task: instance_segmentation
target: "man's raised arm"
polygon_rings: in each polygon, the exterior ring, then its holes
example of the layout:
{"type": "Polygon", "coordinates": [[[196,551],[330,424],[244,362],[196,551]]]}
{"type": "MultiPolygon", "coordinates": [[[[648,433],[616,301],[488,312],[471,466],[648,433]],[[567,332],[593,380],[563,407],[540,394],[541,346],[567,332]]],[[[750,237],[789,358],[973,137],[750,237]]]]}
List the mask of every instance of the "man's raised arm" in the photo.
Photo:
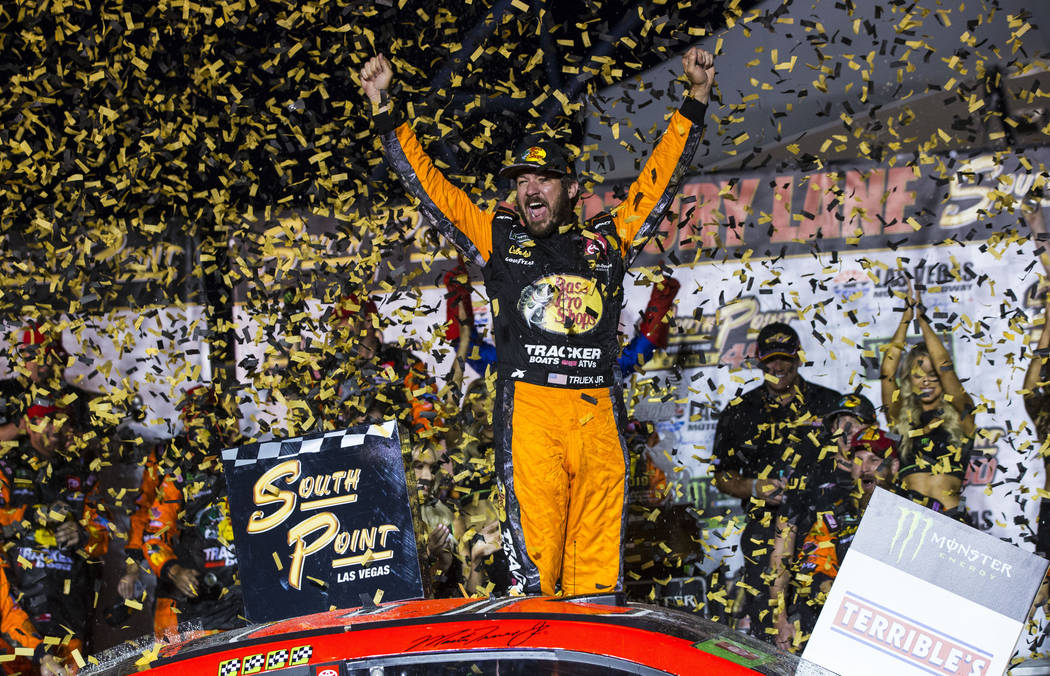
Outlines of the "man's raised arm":
{"type": "Polygon", "coordinates": [[[389,99],[387,91],[392,81],[393,72],[389,62],[384,55],[380,54],[367,61],[360,73],[361,86],[364,93],[372,104],[372,114],[376,115],[382,112],[389,113],[389,99]]]}
{"type": "Polygon", "coordinates": [[[715,80],[714,57],[706,51],[693,47],[682,56],[683,72],[688,81],[688,95],[669,121],[667,129],[648,159],[640,175],[630,186],[627,197],[616,209],[617,224],[624,242],[628,244],[633,256],[655,232],[677,191],[681,181],[700,143],[711,90],[715,80]]]}
{"type": "Polygon", "coordinates": [[[423,149],[408,123],[397,124],[396,115],[397,111],[387,95],[394,75],[391,65],[384,55],[379,54],[366,62],[360,73],[361,88],[371,105],[375,131],[379,134],[385,157],[410,194],[418,200],[421,212],[468,258],[480,266],[484,265],[489,256],[492,246],[491,226],[493,214],[479,209],[466,193],[448,181],[434,165],[423,149]]]}

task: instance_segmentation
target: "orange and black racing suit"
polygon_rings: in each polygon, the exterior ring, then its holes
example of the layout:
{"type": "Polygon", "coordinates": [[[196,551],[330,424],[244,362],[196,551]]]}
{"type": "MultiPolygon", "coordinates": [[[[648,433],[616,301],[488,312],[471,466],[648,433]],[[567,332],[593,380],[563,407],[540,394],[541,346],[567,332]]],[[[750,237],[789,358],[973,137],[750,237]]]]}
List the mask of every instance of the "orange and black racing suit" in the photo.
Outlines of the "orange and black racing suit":
{"type": "MultiPolygon", "coordinates": [[[[227,630],[245,625],[242,594],[225,481],[217,459],[203,462],[183,462],[181,466],[165,473],[157,489],[143,537],[142,550],[145,558],[158,580],[153,630],[158,638],[170,637],[179,631],[179,624],[192,622],[205,631],[227,630]],[[198,572],[196,595],[190,598],[179,591],[168,575],[171,566],[176,565],[198,572]]],[[[181,435],[172,441],[176,457],[189,446],[181,435]]]]}
{"type": "Polygon", "coordinates": [[[493,212],[480,209],[436,169],[407,123],[396,126],[390,113],[379,113],[374,120],[386,158],[428,218],[458,247],[466,258],[481,266],[492,308],[494,334],[498,355],[498,384],[494,417],[496,461],[504,545],[516,591],[554,593],[580,594],[621,589],[627,452],[620,432],[626,421],[622,395],[614,377],[615,360],[620,354],[617,335],[625,272],[638,249],[654,234],[701,139],[706,104],[686,98],[624,200],[612,213],[602,212],[580,226],[542,238],[533,238],[512,206],[503,203],[493,212]]]}
{"type": "Polygon", "coordinates": [[[31,652],[7,663],[8,669],[1,673],[20,673],[29,669],[26,658],[32,655],[37,662],[43,656],[41,640],[25,611],[19,606],[14,592],[10,586],[3,566],[0,566],[0,649],[5,654],[10,655],[20,648],[31,652]]]}
{"type": "Polygon", "coordinates": [[[156,497],[158,488],[162,478],[158,462],[158,453],[156,449],[152,449],[144,462],[138,495],[136,499],[136,511],[130,515],[128,540],[124,547],[125,555],[140,564],[144,561],[143,545],[144,534],[151,518],[151,509],[156,497]]]}
{"type": "Polygon", "coordinates": [[[75,651],[83,651],[90,636],[94,614],[95,586],[109,542],[107,522],[98,509],[96,476],[80,457],[55,456],[49,460],[36,455],[26,443],[21,448],[0,460],[0,525],[3,529],[8,575],[12,586],[21,592],[20,605],[40,634],[61,639],[63,656],[68,657],[75,651]],[[80,541],[76,545],[59,546],[54,533],[58,523],[74,518],[79,523],[80,541]]]}

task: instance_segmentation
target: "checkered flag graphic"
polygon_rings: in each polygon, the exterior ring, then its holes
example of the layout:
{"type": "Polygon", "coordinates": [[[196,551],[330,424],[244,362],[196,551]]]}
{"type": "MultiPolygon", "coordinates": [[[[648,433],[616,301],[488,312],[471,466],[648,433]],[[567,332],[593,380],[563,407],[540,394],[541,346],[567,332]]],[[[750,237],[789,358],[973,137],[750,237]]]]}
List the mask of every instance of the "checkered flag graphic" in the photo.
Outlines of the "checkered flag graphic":
{"type": "Polygon", "coordinates": [[[260,672],[264,664],[264,656],[260,654],[244,657],[243,664],[242,674],[252,674],[260,672]]]}
{"type": "Polygon", "coordinates": [[[240,661],[238,657],[234,659],[228,660],[220,663],[218,670],[218,676],[235,676],[239,673],[240,667],[240,661]]]}
{"type": "Polygon", "coordinates": [[[223,463],[234,463],[235,467],[250,465],[262,460],[287,457],[310,453],[315,453],[334,448],[349,448],[362,445],[366,437],[371,436],[389,438],[396,433],[396,421],[388,421],[381,424],[374,424],[367,427],[359,426],[352,429],[316,433],[288,439],[253,443],[221,451],[223,463]]]}
{"type": "Polygon", "coordinates": [[[293,666],[307,664],[312,655],[312,646],[307,645],[293,648],[290,654],[289,666],[293,666]]]}
{"type": "Polygon", "coordinates": [[[285,666],[288,659],[288,650],[283,649],[281,650],[275,651],[268,654],[266,662],[266,669],[269,670],[285,666]]]}

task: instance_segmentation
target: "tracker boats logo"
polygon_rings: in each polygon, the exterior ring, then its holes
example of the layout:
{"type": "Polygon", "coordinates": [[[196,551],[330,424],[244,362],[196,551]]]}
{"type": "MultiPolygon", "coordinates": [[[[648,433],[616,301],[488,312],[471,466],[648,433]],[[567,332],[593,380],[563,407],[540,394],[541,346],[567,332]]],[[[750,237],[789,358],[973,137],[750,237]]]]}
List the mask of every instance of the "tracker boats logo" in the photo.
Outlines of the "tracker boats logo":
{"type": "Polygon", "coordinates": [[[535,364],[594,369],[598,367],[602,352],[601,348],[595,347],[582,347],[563,345],[524,344],[530,363],[535,364]]]}

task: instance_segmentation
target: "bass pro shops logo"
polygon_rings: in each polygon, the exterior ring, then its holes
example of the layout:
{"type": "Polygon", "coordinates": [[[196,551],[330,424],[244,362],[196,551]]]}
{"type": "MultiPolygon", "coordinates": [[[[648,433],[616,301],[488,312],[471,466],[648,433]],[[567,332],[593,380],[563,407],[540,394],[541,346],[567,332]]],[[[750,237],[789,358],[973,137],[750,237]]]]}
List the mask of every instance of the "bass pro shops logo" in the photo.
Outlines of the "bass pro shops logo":
{"type": "Polygon", "coordinates": [[[541,278],[523,289],[519,298],[517,309],[526,323],[547,333],[562,335],[578,335],[587,333],[596,327],[603,314],[603,301],[595,281],[580,276],[555,274],[541,278]]]}
{"type": "Polygon", "coordinates": [[[546,151],[542,148],[538,146],[532,146],[522,153],[521,161],[539,164],[543,164],[546,159],[547,155],[546,151]]]}

